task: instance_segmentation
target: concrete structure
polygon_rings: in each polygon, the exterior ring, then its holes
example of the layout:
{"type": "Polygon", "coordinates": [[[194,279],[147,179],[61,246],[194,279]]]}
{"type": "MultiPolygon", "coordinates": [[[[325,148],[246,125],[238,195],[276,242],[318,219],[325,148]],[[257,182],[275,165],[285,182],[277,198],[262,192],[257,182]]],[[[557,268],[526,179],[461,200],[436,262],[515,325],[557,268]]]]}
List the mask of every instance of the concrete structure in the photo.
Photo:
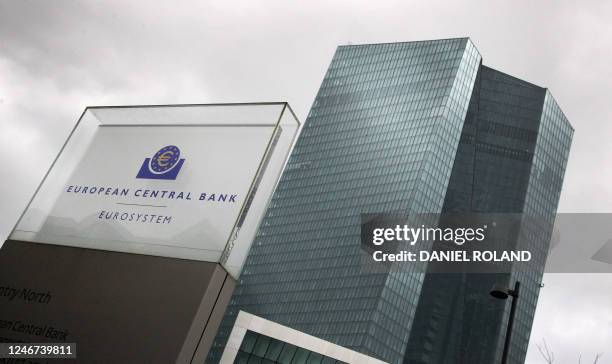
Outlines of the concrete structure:
{"type": "Polygon", "coordinates": [[[266,358],[270,363],[301,362],[296,356],[304,355],[304,362],[334,363],[365,364],[386,364],[384,362],[301,332],[240,310],[237,317],[221,359],[222,364],[246,363],[251,356],[266,358]],[[245,338],[251,335],[251,344],[245,342],[245,338]],[[258,351],[263,354],[257,355],[258,351]]]}

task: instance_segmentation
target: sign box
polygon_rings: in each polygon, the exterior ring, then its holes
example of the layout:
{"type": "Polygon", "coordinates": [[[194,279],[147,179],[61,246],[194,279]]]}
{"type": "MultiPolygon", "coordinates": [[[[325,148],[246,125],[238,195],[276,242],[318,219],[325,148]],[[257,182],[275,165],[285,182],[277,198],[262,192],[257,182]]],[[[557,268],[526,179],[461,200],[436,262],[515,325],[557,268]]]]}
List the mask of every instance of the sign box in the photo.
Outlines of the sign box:
{"type": "Polygon", "coordinates": [[[49,338],[14,328],[16,321],[35,327],[52,327],[69,334],[62,336],[67,342],[77,342],[77,357],[108,362],[121,362],[120,357],[105,356],[109,344],[118,349],[121,340],[134,341],[134,332],[113,329],[120,317],[122,327],[156,327],[155,332],[142,332],[146,337],[124,349],[130,360],[148,357],[145,348],[156,344],[157,357],[187,363],[206,354],[204,349],[214,334],[212,329],[223,314],[225,306],[215,308],[215,304],[228,300],[299,129],[299,122],[287,103],[240,104],[103,107],[88,107],[73,130],[0,253],[0,323],[0,340],[40,341],[49,338]],[[40,297],[38,304],[18,297],[40,297]]]}

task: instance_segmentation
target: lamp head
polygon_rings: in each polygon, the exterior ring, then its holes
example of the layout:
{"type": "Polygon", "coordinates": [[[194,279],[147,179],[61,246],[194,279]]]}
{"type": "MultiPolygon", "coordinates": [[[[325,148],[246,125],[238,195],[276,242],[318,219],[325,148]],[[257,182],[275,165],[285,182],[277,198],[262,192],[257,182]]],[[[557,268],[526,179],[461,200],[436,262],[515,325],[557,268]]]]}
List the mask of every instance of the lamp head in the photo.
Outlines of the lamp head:
{"type": "Polygon", "coordinates": [[[501,285],[497,284],[495,284],[491,290],[490,292],[491,296],[492,296],[498,299],[507,299],[509,295],[508,289],[505,287],[501,285]]]}

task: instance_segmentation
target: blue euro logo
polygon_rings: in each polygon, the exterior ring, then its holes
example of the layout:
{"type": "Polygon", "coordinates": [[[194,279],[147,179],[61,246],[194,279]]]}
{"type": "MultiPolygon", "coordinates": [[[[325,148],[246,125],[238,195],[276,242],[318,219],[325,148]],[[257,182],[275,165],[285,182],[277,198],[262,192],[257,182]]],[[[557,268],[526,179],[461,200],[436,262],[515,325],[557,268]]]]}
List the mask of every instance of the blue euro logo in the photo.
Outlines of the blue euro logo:
{"type": "Polygon", "coordinates": [[[180,158],[180,151],[178,147],[173,145],[168,145],[156,152],[152,158],[146,158],[143,163],[136,177],[136,178],[149,179],[156,179],[175,180],[185,160],[180,158]]]}

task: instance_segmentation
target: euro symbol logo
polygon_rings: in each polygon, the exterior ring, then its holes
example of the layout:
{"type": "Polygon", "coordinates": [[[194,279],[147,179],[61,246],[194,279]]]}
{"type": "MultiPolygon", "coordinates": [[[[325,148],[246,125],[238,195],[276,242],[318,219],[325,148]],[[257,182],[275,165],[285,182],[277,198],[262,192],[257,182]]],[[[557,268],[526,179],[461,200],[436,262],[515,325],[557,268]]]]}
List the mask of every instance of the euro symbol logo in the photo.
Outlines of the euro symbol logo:
{"type": "Polygon", "coordinates": [[[173,145],[168,145],[156,152],[152,158],[146,158],[143,163],[136,177],[136,178],[151,179],[158,179],[175,180],[185,160],[180,158],[180,151],[178,147],[173,145]]]}

